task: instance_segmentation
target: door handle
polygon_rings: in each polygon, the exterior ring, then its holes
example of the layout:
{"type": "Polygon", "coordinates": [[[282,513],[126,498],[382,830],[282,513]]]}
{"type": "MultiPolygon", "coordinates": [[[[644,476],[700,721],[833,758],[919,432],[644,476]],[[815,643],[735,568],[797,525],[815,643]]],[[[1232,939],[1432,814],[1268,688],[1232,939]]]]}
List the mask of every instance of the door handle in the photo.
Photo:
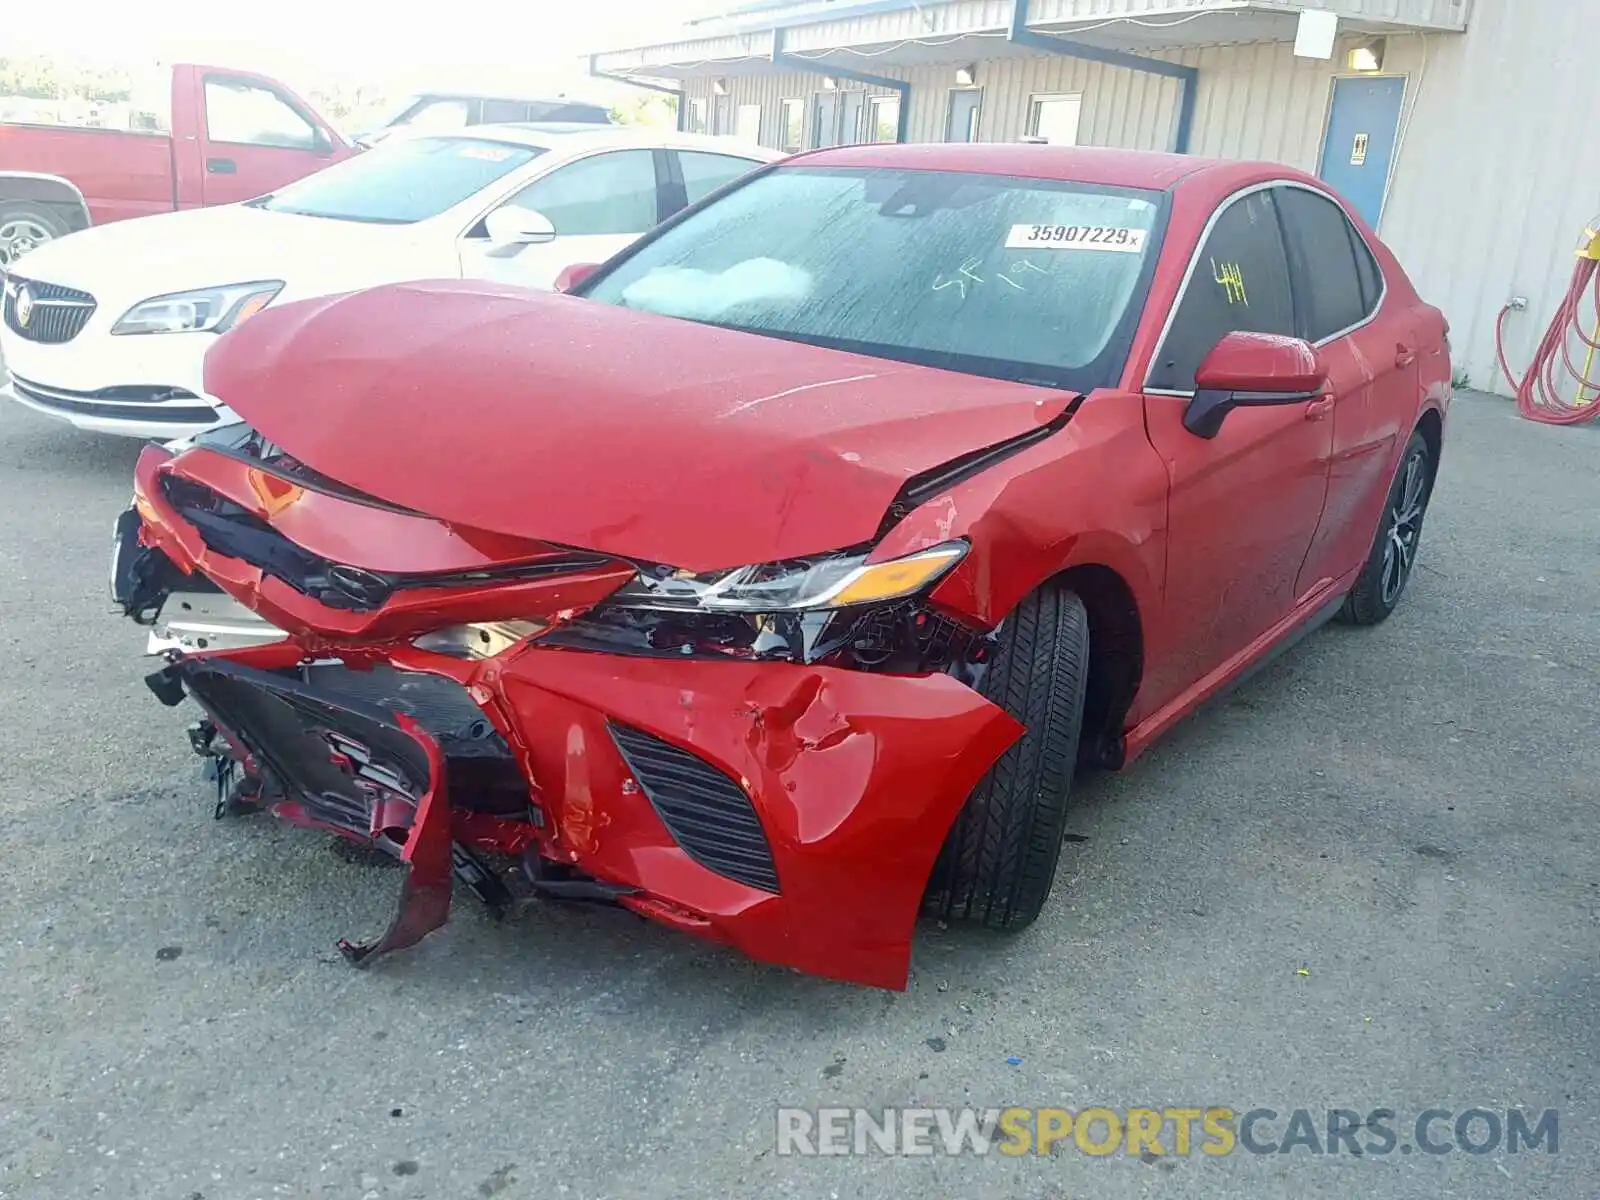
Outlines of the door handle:
{"type": "Polygon", "coordinates": [[[1320,421],[1333,413],[1335,408],[1335,399],[1331,396],[1323,396],[1308,403],[1304,411],[1305,419],[1309,421],[1320,421]]]}
{"type": "Polygon", "coordinates": [[[1404,368],[1410,366],[1416,361],[1417,355],[1414,350],[1402,343],[1397,346],[1395,364],[1397,368],[1404,368]]]}
{"type": "Polygon", "coordinates": [[[207,158],[205,166],[207,172],[217,174],[236,174],[236,163],[230,158],[207,158]]]}

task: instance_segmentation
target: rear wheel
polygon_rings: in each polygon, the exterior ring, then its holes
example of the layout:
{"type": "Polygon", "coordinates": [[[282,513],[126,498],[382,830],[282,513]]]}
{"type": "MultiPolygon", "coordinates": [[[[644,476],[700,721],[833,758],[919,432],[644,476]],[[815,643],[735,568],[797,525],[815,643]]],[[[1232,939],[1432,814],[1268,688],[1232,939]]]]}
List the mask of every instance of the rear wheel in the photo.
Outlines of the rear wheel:
{"type": "Polygon", "coordinates": [[[1432,484],[1431,452],[1421,432],[1412,434],[1390,489],[1367,562],[1338,615],[1343,622],[1359,625],[1374,625],[1383,622],[1396,608],[1414,569],[1432,484]]]}
{"type": "Polygon", "coordinates": [[[1061,848],[1083,714],[1089,663],[1089,626],[1084,604],[1074,592],[1046,587],[1028,596],[1001,628],[998,650],[983,681],[982,693],[1022,723],[1026,731],[974,789],[954,823],[938,856],[925,897],[924,911],[940,917],[973,921],[994,929],[1021,929],[1035,921],[1050,892],[1061,848]]]}
{"type": "Polygon", "coordinates": [[[0,271],[13,267],[20,258],[39,245],[63,236],[70,231],[63,221],[50,209],[34,203],[0,201],[0,271]]]}

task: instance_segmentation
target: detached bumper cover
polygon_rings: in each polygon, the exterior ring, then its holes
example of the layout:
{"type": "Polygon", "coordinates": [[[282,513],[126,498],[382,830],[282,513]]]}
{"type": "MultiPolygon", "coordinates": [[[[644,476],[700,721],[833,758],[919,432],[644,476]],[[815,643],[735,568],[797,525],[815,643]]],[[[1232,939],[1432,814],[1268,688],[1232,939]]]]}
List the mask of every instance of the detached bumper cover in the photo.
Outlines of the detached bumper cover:
{"type": "MultiPolygon", "coordinates": [[[[338,666],[298,667],[304,653],[287,642],[219,656],[193,655],[169,667],[239,749],[282,790],[274,811],[296,822],[415,853],[427,804],[444,805],[445,840],[505,851],[509,817],[528,817],[522,846],[616,888],[622,905],[679,929],[732,944],[756,958],[820,975],[894,989],[905,985],[915,918],[939,845],[970,790],[1021,730],[1009,716],[948,676],[901,678],[774,664],[667,662],[527,647],[472,684],[473,669],[425,651],[397,647],[363,687],[371,701],[318,682],[317,671],[344,673],[338,666]],[[430,682],[480,704],[529,783],[526,814],[502,801],[486,846],[484,814],[467,807],[485,788],[462,746],[461,719],[417,703],[430,682]],[[709,776],[723,779],[721,815],[695,794],[709,776]],[[744,820],[727,818],[742,803],[744,820]]],[[[408,929],[430,924],[401,908],[408,929]]]]}

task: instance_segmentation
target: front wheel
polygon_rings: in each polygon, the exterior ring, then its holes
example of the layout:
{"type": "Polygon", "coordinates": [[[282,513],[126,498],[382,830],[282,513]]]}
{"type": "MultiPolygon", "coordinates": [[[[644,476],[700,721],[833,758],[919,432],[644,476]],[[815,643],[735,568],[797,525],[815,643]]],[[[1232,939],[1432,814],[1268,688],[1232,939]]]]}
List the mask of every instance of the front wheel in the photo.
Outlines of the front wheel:
{"type": "Polygon", "coordinates": [[[981,685],[983,696],[1008,711],[1026,730],[979,783],[956,818],[937,859],[925,896],[924,912],[944,918],[973,921],[994,929],[1019,930],[1035,921],[1050,892],[1061,848],[1082,720],[1089,663],[1089,625],[1082,599],[1069,590],[1045,587],[1029,595],[1001,627],[998,648],[981,685]]]}
{"type": "Polygon", "coordinates": [[[54,212],[43,206],[27,202],[12,202],[0,201],[0,271],[9,270],[27,253],[39,245],[66,235],[70,230],[54,212]]]}
{"type": "Polygon", "coordinates": [[[1414,570],[1432,485],[1432,457],[1427,443],[1420,433],[1414,433],[1407,445],[1398,470],[1390,488],[1368,560],[1338,615],[1346,623],[1366,626],[1381,623],[1394,611],[1414,570]]]}

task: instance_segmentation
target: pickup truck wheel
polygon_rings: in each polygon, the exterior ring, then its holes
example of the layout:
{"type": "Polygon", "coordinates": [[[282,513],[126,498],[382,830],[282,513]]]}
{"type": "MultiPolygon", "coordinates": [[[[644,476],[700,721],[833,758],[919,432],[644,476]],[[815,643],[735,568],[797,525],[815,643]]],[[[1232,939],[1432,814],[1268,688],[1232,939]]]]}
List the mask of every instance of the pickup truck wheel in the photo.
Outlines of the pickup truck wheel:
{"type": "Polygon", "coordinates": [[[0,201],[0,270],[9,269],[28,252],[43,243],[66,235],[70,230],[58,216],[43,206],[27,202],[12,202],[0,201]]]}
{"type": "Polygon", "coordinates": [[[944,918],[971,921],[1000,931],[1023,929],[1036,919],[1050,892],[1062,844],[1081,727],[1089,665],[1089,623],[1083,601],[1072,591],[1045,587],[1027,597],[1001,627],[997,652],[982,683],[982,693],[1022,723],[1026,730],[979,783],[956,818],[937,859],[924,900],[924,912],[944,918]]]}

